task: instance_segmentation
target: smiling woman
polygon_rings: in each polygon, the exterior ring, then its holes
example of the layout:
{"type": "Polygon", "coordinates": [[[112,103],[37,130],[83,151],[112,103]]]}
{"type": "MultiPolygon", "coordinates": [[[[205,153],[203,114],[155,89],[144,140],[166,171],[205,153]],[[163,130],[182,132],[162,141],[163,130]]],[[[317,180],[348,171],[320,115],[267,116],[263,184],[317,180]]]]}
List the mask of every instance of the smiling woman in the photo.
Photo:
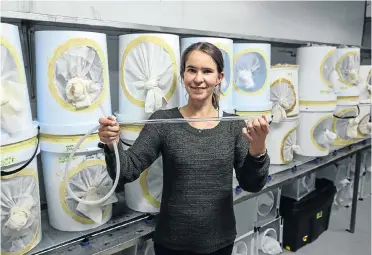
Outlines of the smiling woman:
{"type": "MultiPolygon", "coordinates": [[[[267,118],[261,117],[251,120],[247,124],[243,121],[235,121],[179,123],[154,123],[145,125],[133,145],[126,151],[119,141],[120,128],[113,117],[99,119],[102,128],[98,131],[101,141],[105,143],[106,162],[111,178],[115,178],[115,156],[112,150],[112,143],[118,143],[121,172],[120,179],[122,183],[129,183],[138,179],[161,155],[163,163],[163,191],[161,197],[160,211],[153,240],[156,254],[188,254],[189,252],[207,254],[231,254],[236,234],[236,226],[233,205],[232,177],[234,168],[240,188],[250,192],[257,192],[263,188],[266,182],[270,160],[266,152],[265,142],[268,131],[267,118]]],[[[223,55],[217,47],[210,43],[200,42],[190,46],[184,51],[181,62],[181,75],[186,90],[189,96],[187,104],[182,107],[155,111],[149,119],[198,118],[221,117],[233,116],[219,109],[220,87],[224,77],[223,55]]]]}

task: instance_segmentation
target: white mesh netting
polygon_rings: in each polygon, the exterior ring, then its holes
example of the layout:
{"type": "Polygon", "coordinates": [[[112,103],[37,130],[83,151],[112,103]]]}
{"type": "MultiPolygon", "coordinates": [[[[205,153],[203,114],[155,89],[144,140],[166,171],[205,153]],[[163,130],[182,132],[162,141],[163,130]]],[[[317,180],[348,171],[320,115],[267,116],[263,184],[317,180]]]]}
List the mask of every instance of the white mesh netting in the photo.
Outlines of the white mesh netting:
{"type": "Polygon", "coordinates": [[[96,50],[88,46],[72,46],[57,59],[55,67],[55,73],[54,80],[59,96],[66,102],[73,105],[78,109],[90,106],[95,101],[99,98],[104,88],[104,76],[102,63],[96,50]]]}
{"type": "Polygon", "coordinates": [[[17,66],[16,61],[8,49],[5,45],[1,45],[1,77],[0,92],[1,114],[1,129],[5,130],[8,134],[13,135],[20,131],[24,123],[23,120],[23,115],[28,108],[27,107],[28,102],[27,93],[27,87],[25,83],[21,83],[20,76],[20,71],[17,66]]]}
{"type": "Polygon", "coordinates": [[[324,79],[328,82],[327,86],[333,86],[338,78],[337,73],[335,69],[334,53],[332,54],[330,54],[324,62],[322,69],[324,79]]]}
{"type": "Polygon", "coordinates": [[[356,116],[356,112],[351,110],[349,111],[344,111],[340,113],[336,113],[334,119],[335,123],[333,132],[334,131],[340,139],[345,140],[347,140],[355,138],[358,136],[358,128],[360,120],[360,118],[359,117],[351,118],[344,118],[347,117],[351,117],[356,116]]]}
{"type": "MultiPolygon", "coordinates": [[[[89,166],[79,172],[70,178],[69,184],[74,194],[80,198],[84,200],[88,200],[95,201],[100,199],[106,195],[110,190],[112,188],[113,182],[109,176],[106,169],[103,165],[92,165],[94,166],[89,166]]],[[[94,221],[95,223],[100,224],[103,219],[103,214],[109,205],[118,201],[117,197],[113,193],[110,198],[105,201],[101,204],[97,205],[86,205],[78,202],[68,195],[66,190],[66,202],[68,207],[71,212],[76,215],[84,218],[88,218],[94,221]]]]}
{"type": "Polygon", "coordinates": [[[145,113],[152,113],[167,104],[167,100],[165,96],[169,90],[174,77],[173,70],[173,62],[168,52],[160,45],[150,42],[143,42],[131,50],[128,54],[125,60],[124,69],[124,77],[125,85],[129,93],[135,98],[139,100],[145,100],[145,113]]]}
{"type": "Polygon", "coordinates": [[[371,133],[371,127],[370,114],[366,115],[360,120],[358,130],[362,135],[370,135],[371,133]]]}
{"type": "Polygon", "coordinates": [[[35,237],[37,234],[40,227],[40,222],[41,218],[40,213],[40,205],[38,181],[32,176],[19,176],[1,181],[1,249],[3,252],[20,253],[35,241],[35,237]]]}
{"type": "Polygon", "coordinates": [[[248,92],[255,92],[261,89],[264,85],[267,77],[267,73],[266,62],[264,58],[260,53],[256,52],[250,52],[244,54],[237,59],[234,69],[234,77],[236,86],[242,90],[248,92]]]}
{"type": "Polygon", "coordinates": [[[284,79],[280,79],[273,83],[270,91],[271,93],[271,101],[273,102],[273,106],[272,113],[273,117],[272,121],[277,123],[286,118],[287,118],[287,114],[290,110],[294,108],[296,103],[296,93],[292,84],[289,83],[288,80],[284,79]]]}
{"type": "Polygon", "coordinates": [[[344,54],[339,61],[342,61],[337,64],[337,70],[341,80],[345,81],[349,84],[357,85],[359,81],[359,75],[360,59],[360,55],[358,54],[346,54],[346,57],[344,54]]]}
{"type": "Polygon", "coordinates": [[[163,168],[162,157],[159,157],[151,166],[145,173],[147,173],[140,176],[140,184],[143,192],[145,196],[150,202],[152,204],[159,205],[161,201],[163,186],[163,168]]]}
{"type": "Polygon", "coordinates": [[[332,118],[330,117],[324,119],[318,123],[314,129],[313,134],[312,133],[315,142],[321,147],[324,148],[328,148],[332,141],[336,139],[337,135],[329,130],[332,126],[332,118]]]}

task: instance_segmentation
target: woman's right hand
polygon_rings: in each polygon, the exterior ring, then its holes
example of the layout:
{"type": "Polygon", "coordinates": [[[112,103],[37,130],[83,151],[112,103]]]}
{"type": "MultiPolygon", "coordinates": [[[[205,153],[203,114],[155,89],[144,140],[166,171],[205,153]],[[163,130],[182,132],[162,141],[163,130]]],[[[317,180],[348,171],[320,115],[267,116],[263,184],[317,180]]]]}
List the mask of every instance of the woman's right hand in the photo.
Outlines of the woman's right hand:
{"type": "Polygon", "coordinates": [[[120,128],[117,122],[116,121],[115,117],[110,116],[106,118],[100,118],[99,120],[99,124],[103,126],[98,130],[98,134],[101,141],[102,142],[106,144],[111,148],[113,143],[118,143],[120,138],[120,128]]]}

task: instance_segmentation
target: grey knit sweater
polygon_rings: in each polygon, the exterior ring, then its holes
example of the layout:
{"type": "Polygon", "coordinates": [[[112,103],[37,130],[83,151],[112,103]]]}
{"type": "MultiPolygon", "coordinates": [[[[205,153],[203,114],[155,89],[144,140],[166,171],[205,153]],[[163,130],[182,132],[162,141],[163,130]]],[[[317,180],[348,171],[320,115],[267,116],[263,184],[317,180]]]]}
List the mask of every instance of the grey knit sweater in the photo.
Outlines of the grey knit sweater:
{"type": "MultiPolygon", "coordinates": [[[[149,124],[145,125],[132,147],[125,151],[120,144],[119,149],[121,171],[120,182],[125,183],[132,182],[162,154],[163,160],[163,189],[161,206],[156,225],[154,237],[154,241],[170,249],[187,250],[199,253],[210,253],[222,248],[234,242],[236,235],[236,226],[233,205],[233,194],[232,183],[233,167],[236,171],[237,179],[242,189],[251,192],[259,192],[266,183],[270,161],[268,155],[257,160],[248,153],[248,139],[242,135],[242,129],[245,125],[245,121],[222,121],[214,128],[201,130],[193,127],[187,123],[149,124]]],[[[168,110],[160,110],[151,115],[150,119],[183,118],[178,108],[168,110]]],[[[106,148],[106,160],[109,173],[111,178],[115,178],[115,155],[106,148]]],[[[224,117],[232,114],[223,113],[224,117]]]]}

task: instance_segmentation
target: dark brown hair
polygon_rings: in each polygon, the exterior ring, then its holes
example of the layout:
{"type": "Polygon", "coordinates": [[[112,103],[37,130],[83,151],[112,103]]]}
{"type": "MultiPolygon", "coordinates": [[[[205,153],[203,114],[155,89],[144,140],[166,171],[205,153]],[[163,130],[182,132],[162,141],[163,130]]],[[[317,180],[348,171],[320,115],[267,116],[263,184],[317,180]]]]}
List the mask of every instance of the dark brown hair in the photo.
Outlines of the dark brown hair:
{"type": "MultiPolygon", "coordinates": [[[[219,48],[212,44],[207,42],[199,42],[191,45],[185,50],[182,56],[181,61],[180,74],[183,80],[184,71],[185,73],[186,63],[187,59],[190,53],[196,50],[204,53],[208,55],[213,59],[217,66],[217,70],[219,74],[220,73],[223,72],[224,68],[224,62],[222,53],[219,49],[219,48]]],[[[221,84],[217,85],[218,89],[213,92],[212,99],[212,103],[215,109],[219,110],[219,100],[221,92],[221,84]]]]}

